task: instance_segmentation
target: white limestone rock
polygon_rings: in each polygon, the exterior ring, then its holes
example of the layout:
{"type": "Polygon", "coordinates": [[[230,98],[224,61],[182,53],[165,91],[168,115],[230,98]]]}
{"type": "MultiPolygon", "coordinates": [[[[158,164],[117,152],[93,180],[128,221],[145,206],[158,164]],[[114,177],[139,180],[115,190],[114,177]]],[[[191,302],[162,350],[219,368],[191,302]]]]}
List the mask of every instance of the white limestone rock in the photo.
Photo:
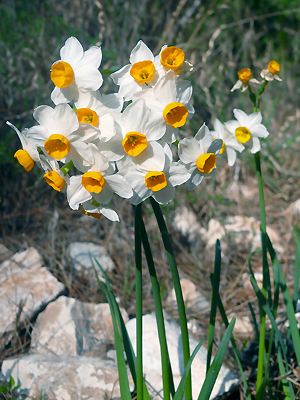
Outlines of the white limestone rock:
{"type": "MultiPolygon", "coordinates": [[[[63,356],[71,356],[82,355],[95,357],[99,357],[105,355],[109,346],[113,345],[114,341],[113,327],[108,303],[99,304],[87,303],[81,302],[73,298],[61,297],[49,305],[38,317],[32,332],[31,349],[33,352],[41,354],[51,354],[63,356]]],[[[126,323],[127,320],[127,313],[122,309],[122,314],[126,323]]]]}
{"type": "Polygon", "coordinates": [[[18,314],[18,323],[21,324],[30,319],[46,305],[60,295],[64,290],[64,285],[55,278],[43,265],[42,258],[35,248],[31,247],[24,251],[17,253],[7,260],[0,264],[0,335],[12,333],[16,327],[16,319],[18,314]]]}
{"type": "Polygon", "coordinates": [[[47,400],[96,400],[110,398],[120,395],[118,381],[118,374],[116,365],[112,361],[95,358],[81,356],[73,357],[69,356],[63,357],[57,357],[53,355],[47,355],[29,354],[16,358],[4,360],[2,367],[3,373],[12,374],[16,382],[20,381],[22,388],[29,390],[29,398],[34,399],[47,398],[47,400]]]}

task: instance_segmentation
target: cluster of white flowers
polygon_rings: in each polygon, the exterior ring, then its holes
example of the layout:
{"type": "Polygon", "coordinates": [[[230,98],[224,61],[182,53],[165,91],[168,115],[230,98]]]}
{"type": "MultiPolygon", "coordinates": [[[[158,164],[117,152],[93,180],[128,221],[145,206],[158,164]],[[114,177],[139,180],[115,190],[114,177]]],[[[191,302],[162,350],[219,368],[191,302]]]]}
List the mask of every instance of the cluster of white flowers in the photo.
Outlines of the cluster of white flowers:
{"type": "MultiPolygon", "coordinates": [[[[33,115],[38,124],[21,132],[11,124],[20,138],[22,148],[15,153],[15,157],[28,173],[37,162],[44,172],[44,180],[56,191],[65,192],[70,207],[97,218],[102,214],[114,222],[120,219],[110,205],[114,195],[128,199],[135,205],[152,196],[162,205],[174,199],[176,186],[185,184],[190,188],[198,186],[205,177],[211,176],[216,169],[217,159],[226,151],[230,167],[236,162],[236,152],[242,152],[250,142],[252,154],[260,150],[260,138],[268,137],[268,130],[263,126],[260,112],[249,114],[237,109],[233,111],[235,119],[222,124],[217,119],[211,132],[204,123],[193,138],[184,138],[183,130],[194,112],[191,101],[192,87],[190,82],[182,78],[182,72],[190,67],[181,48],[165,45],[157,56],[140,40],[130,54],[129,63],[110,76],[119,88],[118,92],[106,95],[99,91],[103,81],[99,68],[102,57],[101,48],[94,46],[85,52],[77,38],[70,37],[60,51],[60,59],[52,64],[50,77],[55,87],[51,95],[54,107],[43,105],[36,108],[33,115]]],[[[253,77],[244,72],[240,77],[239,89],[246,87],[253,77]]],[[[273,63],[264,79],[270,79],[270,74],[278,77],[278,66],[273,63]]]]}

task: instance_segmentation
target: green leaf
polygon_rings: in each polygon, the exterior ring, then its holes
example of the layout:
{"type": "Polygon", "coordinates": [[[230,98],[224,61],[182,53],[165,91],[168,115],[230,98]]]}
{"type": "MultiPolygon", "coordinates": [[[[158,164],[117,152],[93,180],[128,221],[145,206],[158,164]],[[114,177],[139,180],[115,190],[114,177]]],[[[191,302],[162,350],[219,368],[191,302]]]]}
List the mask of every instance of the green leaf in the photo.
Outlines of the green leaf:
{"type": "Polygon", "coordinates": [[[221,249],[220,242],[221,241],[217,240],[215,246],[215,253],[214,272],[212,275],[212,292],[211,305],[210,318],[208,330],[208,340],[207,357],[206,372],[209,369],[211,360],[213,345],[214,340],[215,324],[217,309],[218,300],[219,294],[220,276],[221,270],[221,249]]]}
{"type": "Polygon", "coordinates": [[[296,246],[296,250],[294,268],[294,301],[295,307],[299,298],[300,300],[300,232],[299,228],[294,227],[293,232],[294,241],[296,246]]]}
{"type": "Polygon", "coordinates": [[[206,377],[201,389],[200,393],[197,400],[208,400],[210,397],[212,391],[220,370],[231,339],[231,337],[235,323],[235,318],[233,318],[230,323],[226,330],[222,339],[215,357],[213,360],[211,365],[206,375],[206,377]]]}
{"type": "Polygon", "coordinates": [[[184,373],[179,384],[175,394],[173,398],[173,400],[182,400],[183,398],[186,384],[188,375],[190,371],[192,363],[201,346],[202,346],[202,342],[199,342],[195,349],[194,350],[185,368],[184,373]]]}

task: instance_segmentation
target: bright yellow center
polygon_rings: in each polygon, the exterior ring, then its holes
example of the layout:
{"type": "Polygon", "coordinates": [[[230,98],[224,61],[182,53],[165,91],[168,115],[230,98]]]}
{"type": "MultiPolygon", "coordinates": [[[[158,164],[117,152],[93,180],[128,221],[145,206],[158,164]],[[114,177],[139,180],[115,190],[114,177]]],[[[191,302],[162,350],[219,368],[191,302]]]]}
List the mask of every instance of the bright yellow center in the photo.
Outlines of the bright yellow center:
{"type": "Polygon", "coordinates": [[[125,152],[130,156],[135,157],[139,155],[148,147],[148,143],[147,139],[145,135],[139,132],[127,132],[122,142],[122,146],[123,146],[125,152]]]}
{"type": "Polygon", "coordinates": [[[169,104],[164,108],[163,112],[163,116],[167,124],[173,127],[174,128],[178,128],[183,126],[186,122],[188,115],[188,111],[186,107],[181,103],[177,102],[173,102],[169,104]]]}
{"type": "Polygon", "coordinates": [[[183,50],[183,49],[174,46],[170,46],[168,47],[167,47],[161,52],[160,57],[161,64],[166,68],[176,71],[183,65],[185,58],[185,54],[183,50]]]}
{"type": "Polygon", "coordinates": [[[101,214],[100,213],[96,213],[85,211],[87,210],[82,210],[83,214],[94,218],[99,220],[101,218],[101,214]]]}
{"type": "Polygon", "coordinates": [[[26,172],[30,172],[33,168],[35,164],[34,160],[32,158],[29,153],[26,150],[20,149],[16,151],[14,155],[14,158],[16,158],[20,165],[24,168],[26,172]]]}
{"type": "Polygon", "coordinates": [[[130,75],[134,78],[137,83],[142,84],[146,84],[150,83],[153,79],[155,74],[155,67],[152,61],[148,60],[139,62],[133,64],[130,70],[130,75]]]}
{"type": "Polygon", "coordinates": [[[66,157],[70,151],[70,147],[71,147],[69,140],[63,135],[59,134],[53,134],[45,141],[44,145],[45,149],[49,156],[57,160],[60,160],[66,157]]]}
{"type": "Polygon", "coordinates": [[[235,135],[238,142],[242,143],[246,143],[250,140],[252,136],[250,130],[246,127],[239,127],[235,129],[235,135]]]}
{"type": "Polygon", "coordinates": [[[271,60],[268,64],[268,71],[272,74],[274,75],[279,74],[279,73],[281,69],[281,65],[275,60],[271,60]]]}
{"type": "Polygon", "coordinates": [[[43,177],[47,184],[53,188],[55,190],[60,192],[65,186],[65,181],[59,174],[59,173],[53,170],[45,173],[43,177]]]}
{"type": "Polygon", "coordinates": [[[99,125],[99,118],[97,113],[91,109],[89,108],[78,108],[76,111],[77,116],[79,123],[85,124],[89,124],[96,127],[99,125]]]}
{"type": "Polygon", "coordinates": [[[165,173],[160,171],[150,171],[146,174],[145,179],[145,185],[146,187],[154,192],[160,191],[161,190],[167,186],[167,179],[165,173]]]}
{"type": "Polygon", "coordinates": [[[50,72],[50,78],[56,87],[60,88],[64,88],[68,87],[73,83],[74,83],[75,78],[74,76],[74,72],[70,64],[66,62],[62,61],[58,61],[53,64],[52,65],[50,72]]]}
{"type": "Polygon", "coordinates": [[[252,77],[253,76],[252,72],[250,68],[243,68],[239,70],[237,74],[238,74],[238,79],[244,83],[245,84],[247,84],[252,77]]]}
{"type": "Polygon", "coordinates": [[[201,173],[205,174],[209,174],[213,171],[216,166],[216,155],[213,153],[204,153],[199,156],[196,161],[196,166],[201,173]]]}
{"type": "Polygon", "coordinates": [[[93,193],[101,193],[104,187],[106,182],[104,177],[103,176],[100,172],[95,172],[91,171],[93,172],[87,172],[82,175],[82,184],[88,192],[93,193]]]}

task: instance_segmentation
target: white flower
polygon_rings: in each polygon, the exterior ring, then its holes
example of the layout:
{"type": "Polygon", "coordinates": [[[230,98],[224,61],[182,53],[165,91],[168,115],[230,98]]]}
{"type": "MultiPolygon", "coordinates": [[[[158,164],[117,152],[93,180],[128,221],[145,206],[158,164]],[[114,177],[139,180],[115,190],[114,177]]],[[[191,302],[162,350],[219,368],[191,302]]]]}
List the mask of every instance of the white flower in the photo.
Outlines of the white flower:
{"type": "Polygon", "coordinates": [[[124,174],[125,178],[130,182],[133,188],[134,192],[131,202],[136,205],[151,196],[160,204],[165,204],[171,201],[175,195],[175,187],[184,183],[190,178],[190,174],[181,162],[172,163],[172,154],[169,146],[165,144],[164,149],[166,156],[166,162],[163,169],[148,170],[140,168],[128,163],[121,173],[124,174]]]}
{"type": "Polygon", "coordinates": [[[282,80],[279,75],[281,69],[281,65],[275,60],[271,60],[268,64],[267,68],[262,70],[260,74],[262,78],[266,80],[267,81],[273,81],[274,79],[278,81],[282,81],[282,80]]]}
{"type": "Polygon", "coordinates": [[[56,104],[65,103],[72,101],[77,101],[80,92],[86,92],[98,90],[102,84],[103,80],[99,68],[102,57],[101,47],[93,46],[85,52],[79,42],[75,37],[71,37],[65,41],[65,45],[61,48],[60,53],[61,59],[53,63],[51,67],[50,77],[55,86],[51,96],[52,101],[56,104]]]}
{"type": "Polygon", "coordinates": [[[119,217],[115,210],[112,209],[107,207],[104,207],[94,200],[90,201],[88,201],[83,204],[82,205],[82,210],[85,215],[92,217],[96,219],[100,219],[102,215],[113,222],[119,222],[119,217]]]}
{"type": "Polygon", "coordinates": [[[228,164],[229,166],[233,166],[236,160],[236,151],[241,152],[244,150],[244,146],[239,143],[236,138],[234,134],[227,129],[225,125],[221,123],[217,118],[214,123],[214,129],[211,133],[213,139],[222,139],[222,146],[219,152],[220,156],[225,150],[227,154],[228,164]]]}
{"type": "Polygon", "coordinates": [[[117,93],[113,93],[106,95],[102,95],[98,92],[85,93],[81,93],[78,99],[75,103],[76,109],[76,113],[80,124],[88,124],[93,126],[97,128],[101,126],[101,121],[103,116],[109,113],[113,115],[116,113],[120,113],[123,107],[123,98],[117,93]]]}
{"type": "Polygon", "coordinates": [[[57,161],[49,158],[44,155],[40,155],[40,160],[42,169],[45,171],[43,177],[46,183],[55,190],[59,192],[63,191],[65,187],[69,182],[69,178],[66,174],[65,176],[61,170],[60,171],[59,165],[57,161]]]}
{"type": "Polygon", "coordinates": [[[120,121],[122,133],[122,144],[124,155],[142,168],[149,169],[155,169],[159,170],[164,167],[165,159],[165,154],[162,146],[157,141],[162,138],[165,132],[165,126],[158,114],[152,113],[150,109],[146,107],[145,102],[141,99],[130,104],[123,113],[121,121],[120,121]]]}
{"type": "Polygon", "coordinates": [[[243,92],[249,88],[249,84],[251,83],[260,84],[261,82],[254,78],[252,72],[250,68],[243,68],[239,70],[237,74],[238,75],[238,79],[234,86],[232,87],[231,92],[241,89],[242,93],[243,92]]]}
{"type": "Polygon", "coordinates": [[[150,108],[153,113],[158,113],[160,117],[166,126],[167,130],[164,139],[167,142],[171,142],[176,140],[176,132],[177,128],[183,127],[188,119],[194,113],[194,109],[191,103],[192,89],[191,83],[185,80],[180,80],[175,77],[173,72],[169,71],[166,75],[159,79],[157,83],[153,88],[144,91],[139,95],[145,100],[147,107],[150,108]]]}
{"type": "Polygon", "coordinates": [[[255,153],[259,151],[261,147],[259,138],[266,138],[269,134],[266,128],[262,123],[262,116],[260,112],[253,113],[248,115],[243,111],[238,109],[234,109],[233,112],[236,120],[226,122],[225,127],[233,134],[234,134],[238,142],[244,145],[247,143],[252,143],[251,153],[255,153]]]}
{"type": "Polygon", "coordinates": [[[7,121],[6,124],[15,130],[20,140],[22,147],[22,149],[17,150],[14,155],[14,158],[16,158],[20,165],[24,168],[26,172],[30,172],[34,166],[36,161],[39,161],[39,154],[37,148],[37,144],[33,140],[28,137],[28,129],[24,129],[21,133],[14,125],[7,121]]]}
{"type": "Polygon", "coordinates": [[[77,210],[81,204],[93,199],[102,204],[108,204],[111,200],[114,193],[124,198],[131,198],[133,194],[132,189],[128,182],[125,180],[123,176],[118,173],[114,173],[114,168],[107,163],[107,160],[102,157],[95,145],[90,144],[90,150],[93,156],[93,164],[83,175],[71,176],[67,191],[67,198],[71,208],[77,210]]]}
{"type": "Polygon", "coordinates": [[[76,114],[68,104],[60,104],[53,108],[45,105],[40,106],[35,109],[33,115],[36,120],[40,125],[32,127],[28,131],[28,136],[39,143],[39,144],[50,158],[65,162],[72,160],[75,166],[79,166],[86,162],[86,163],[90,162],[90,155],[88,149],[88,145],[84,142],[91,140],[90,131],[85,132],[84,128],[79,129],[79,123],[76,114]]]}
{"type": "Polygon", "coordinates": [[[180,141],[178,147],[178,152],[180,159],[186,166],[191,175],[188,185],[189,188],[193,188],[201,183],[204,177],[210,176],[215,170],[216,166],[217,154],[222,146],[222,140],[218,139],[214,140],[213,136],[209,131],[205,124],[203,124],[197,133],[194,138],[186,138],[180,141]]]}
{"type": "Polygon", "coordinates": [[[143,89],[153,85],[157,81],[158,75],[154,63],[154,55],[144,42],[140,40],[130,54],[130,64],[126,65],[119,70],[110,75],[115,84],[119,86],[119,93],[127,100],[131,100],[137,92],[142,91],[143,89]]]}
{"type": "Polygon", "coordinates": [[[185,70],[191,71],[193,68],[192,64],[185,60],[185,54],[183,49],[176,46],[170,46],[164,45],[161,49],[159,55],[155,57],[155,65],[157,70],[160,77],[169,71],[173,71],[174,74],[179,74],[185,70]]]}

